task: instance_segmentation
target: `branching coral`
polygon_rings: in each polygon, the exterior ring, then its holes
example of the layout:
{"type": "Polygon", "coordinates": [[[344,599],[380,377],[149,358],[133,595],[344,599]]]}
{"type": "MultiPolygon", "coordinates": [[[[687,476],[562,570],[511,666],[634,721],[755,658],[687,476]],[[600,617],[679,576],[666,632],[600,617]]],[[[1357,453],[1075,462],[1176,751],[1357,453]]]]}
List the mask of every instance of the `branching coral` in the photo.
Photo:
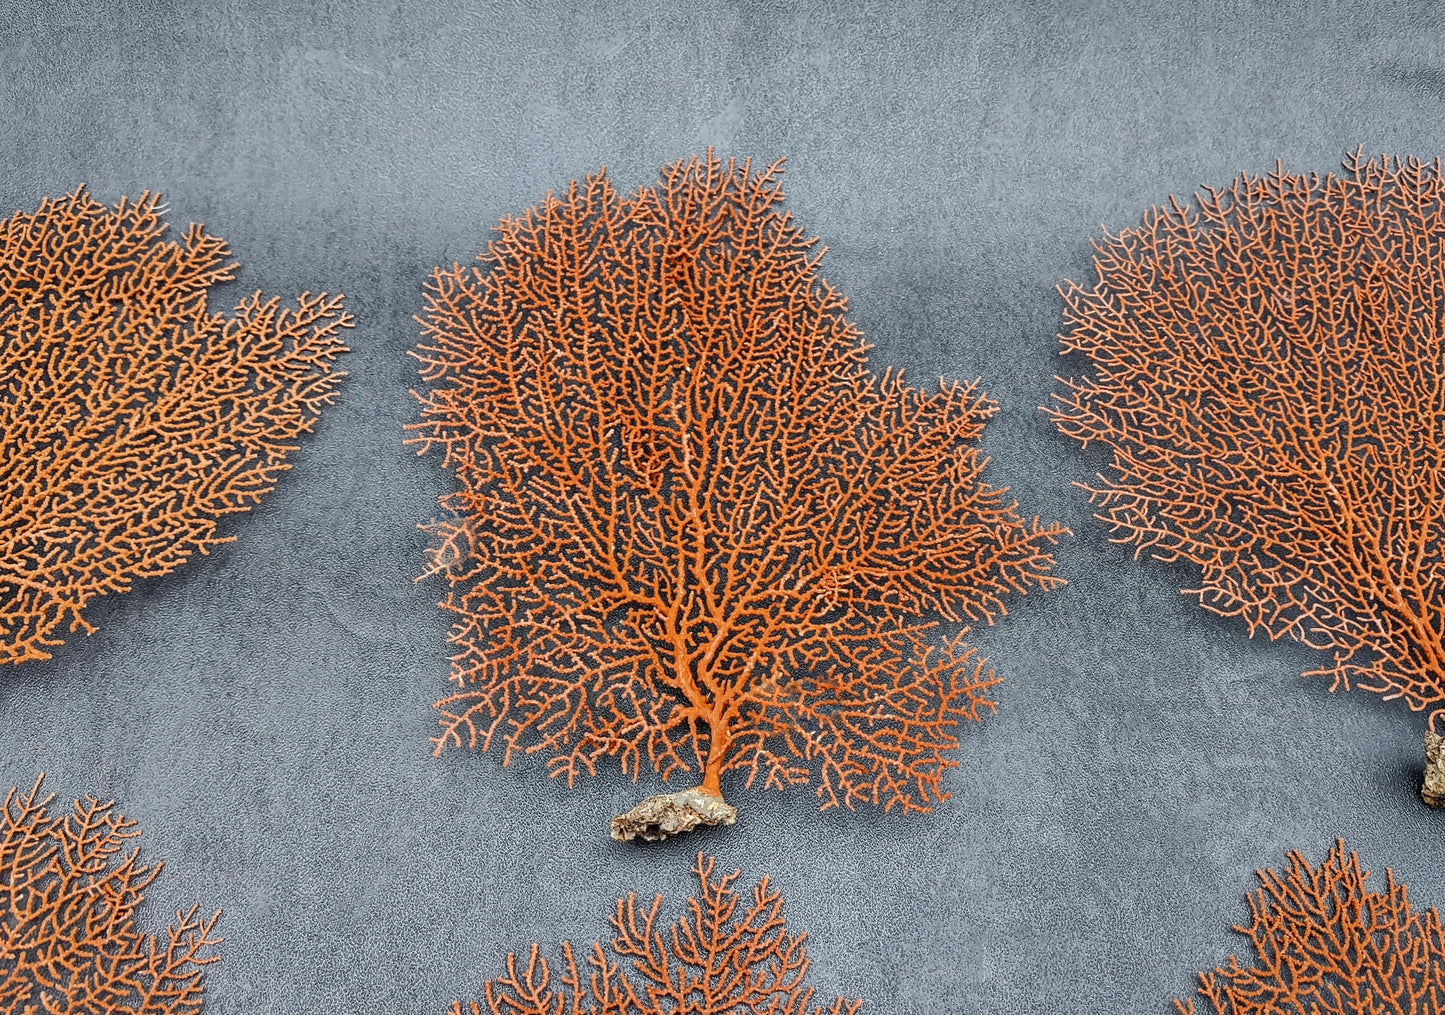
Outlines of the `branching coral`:
{"type": "Polygon", "coordinates": [[[450,1015],[559,1015],[564,1012],[615,1015],[743,1015],[760,1012],[795,1015],[856,1015],[862,1002],[837,998],[831,1006],[809,1009],[814,989],[803,984],[810,962],[804,950],[805,933],[789,934],[782,912],[783,900],[765,876],[753,890],[751,902],[743,908],[731,885],[740,872],[711,879],[714,860],[699,853],[694,871],[700,881],[698,896],[688,899],[686,915],[667,927],[659,925],[660,895],[641,913],[632,894],[619,901],[610,922],[614,931],[610,949],[619,961],[614,961],[600,943],[595,942],[581,971],[570,943],[563,943],[563,957],[555,974],[535,943],[523,969],[514,954],[508,954],[505,975],[484,985],[484,1002],[453,1003],[450,1015]]]}
{"type": "Polygon", "coordinates": [[[231,539],[214,535],[219,517],[248,510],[272,487],[298,434],[310,429],[343,375],[331,363],[344,349],[336,333],[351,324],[338,296],[302,294],[294,310],[257,294],[242,300],[230,320],[207,309],[207,289],[235,277],[226,244],[192,224],[180,242],[166,241],[155,195],[105,208],[81,189],[59,200],[45,200],[34,214],[18,213],[0,223],[0,439],[6,452],[0,464],[0,663],[48,658],[61,629],[93,631],[81,612],[95,596],[128,590],[135,580],[170,573],[191,555],[231,539]]]}
{"type": "Polygon", "coordinates": [[[25,794],[12,787],[0,812],[0,1010],[18,1015],[194,1015],[202,1009],[204,966],[217,961],[215,927],[221,913],[202,918],[196,905],[177,914],[163,941],[136,928],[135,913],[163,865],[142,865],[138,848],[123,854],[127,841],[139,835],[134,823],[92,797],[76,801],[71,814],[53,818],[46,811],[54,796],[41,797],[41,779],[25,794]]]}
{"type": "Polygon", "coordinates": [[[1331,676],[1336,688],[1357,684],[1420,709],[1445,699],[1445,261],[1445,184],[1438,161],[1364,160],[1356,153],[1343,176],[1243,175],[1228,188],[1147,212],[1141,226],[1095,242],[1097,281],[1092,290],[1066,283],[1064,351],[1087,354],[1096,372],[1092,378],[1067,381],[1052,415],[1059,429],[1086,445],[1096,441],[1113,448],[1113,472],[1088,490],[1118,540],[1162,559],[1188,561],[1202,568],[1202,584],[1189,590],[1205,608],[1332,653],[1333,663],[1310,674],[1331,676]]]}
{"type": "MultiPolygon", "coordinates": [[[[1387,868],[1384,892],[1367,893],[1364,886],[1370,872],[1360,870],[1358,857],[1339,840],[1321,867],[1313,869],[1298,851],[1289,853],[1290,868],[1283,876],[1274,871],[1259,871],[1261,887],[1249,896],[1252,925],[1234,929],[1249,936],[1258,960],[1247,968],[1230,955],[1229,965],[1201,974],[1199,992],[1218,1015],[1358,1015],[1387,1012],[1396,1015],[1431,1015],[1445,1010],[1445,943],[1437,910],[1413,911],[1404,885],[1397,883],[1387,868]]],[[[1180,1015],[1194,1015],[1194,1001],[1175,1000],[1180,1015]]]]}
{"type": "Polygon", "coordinates": [[[440,702],[442,731],[434,743],[546,752],[554,775],[593,774],[599,758],[617,756],[624,772],[701,773],[700,793],[720,798],[720,775],[734,769],[774,787],[817,780],[823,806],[859,801],[920,812],[947,795],[940,784],[959,721],[977,718],[995,678],[961,637],[935,637],[935,622],[993,621],[1008,594],[1058,585],[1046,547],[1066,531],[1061,525],[1021,521],[1002,489],[985,485],[976,440],[996,406],[973,385],[944,382],[935,394],[906,385],[899,373],[870,374],[860,333],[845,317],[845,299],[819,276],[816,244],[781,210],[780,165],[761,170],[709,156],[668,166],[660,184],[621,199],[601,173],[518,217],[503,220],[477,268],[438,270],[429,282],[419,358],[427,382],[416,444],[441,450],[461,489],[441,500],[453,517],[427,527],[437,538],[429,563],[455,587],[443,606],[455,614],[454,694],[440,702]]]}

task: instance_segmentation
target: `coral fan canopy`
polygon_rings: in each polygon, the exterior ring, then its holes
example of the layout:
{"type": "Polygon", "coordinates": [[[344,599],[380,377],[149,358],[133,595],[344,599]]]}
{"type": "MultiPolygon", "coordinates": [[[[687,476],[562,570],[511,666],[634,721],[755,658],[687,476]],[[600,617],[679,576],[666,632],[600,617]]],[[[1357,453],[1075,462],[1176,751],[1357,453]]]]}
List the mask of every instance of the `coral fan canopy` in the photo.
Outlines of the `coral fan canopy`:
{"type": "Polygon", "coordinates": [[[642,913],[632,894],[619,901],[610,922],[615,933],[610,945],[614,960],[599,942],[593,945],[586,963],[592,969],[580,971],[570,943],[565,942],[556,973],[534,943],[524,968],[509,954],[506,975],[485,983],[483,1002],[454,1003],[450,1015],[541,1015],[585,1011],[598,1015],[743,1015],[760,1011],[789,1015],[856,1015],[862,1002],[837,998],[831,1006],[811,1008],[813,988],[804,983],[810,963],[804,948],[806,933],[790,933],[783,917],[781,895],[763,878],[746,902],[730,887],[740,872],[711,879],[714,860],[699,853],[694,871],[700,881],[699,892],[687,901],[686,914],[669,926],[659,924],[661,895],[642,913]]]}
{"type": "Polygon", "coordinates": [[[136,927],[135,913],[162,866],[141,864],[138,848],[125,852],[127,842],[140,834],[134,823],[92,797],[76,801],[70,814],[53,817],[47,812],[53,796],[41,796],[41,779],[25,794],[12,787],[0,812],[0,1011],[26,1015],[46,1013],[105,1013],[109,1015],[198,1015],[204,996],[204,967],[220,959],[213,949],[222,941],[213,934],[220,912],[201,918],[197,906],[176,913],[176,921],[161,939],[144,933],[136,927]]]}
{"type": "Polygon", "coordinates": [[[337,296],[303,294],[294,309],[256,295],[242,300],[231,319],[207,310],[207,289],[234,277],[225,243],[192,224],[179,242],[167,241],[155,195],[103,207],[82,189],[0,222],[0,439],[6,452],[0,464],[0,662],[46,659],[62,625],[92,631],[80,612],[93,597],[129,589],[134,580],[168,573],[194,553],[228,540],[214,535],[219,517],[251,508],[272,486],[297,435],[310,429],[343,375],[331,363],[344,349],[336,333],[350,324],[337,296]]]}
{"type": "MultiPolygon", "coordinates": [[[[1249,937],[1257,957],[1253,966],[1243,966],[1231,955],[1228,965],[1200,975],[1199,992],[1217,1015],[1354,1015],[1366,1012],[1424,1015],[1445,1011],[1445,943],[1437,910],[1414,911],[1405,889],[1387,868],[1383,892],[1366,892],[1367,871],[1361,871],[1358,857],[1339,841],[1319,868],[1312,867],[1299,852],[1290,852],[1288,872],[1260,871],[1261,887],[1249,896],[1252,926],[1234,928],[1249,937]]],[[[1175,1001],[1180,1015],[1194,1015],[1194,1000],[1175,1001]]]]}
{"type": "Polygon", "coordinates": [[[1332,664],[1312,672],[1399,698],[1416,710],[1445,697],[1445,333],[1445,185],[1438,162],[1364,158],[1356,153],[1343,176],[1243,175],[1225,190],[1206,189],[1193,204],[1152,209],[1139,226],[1095,242],[1097,282],[1091,289],[1065,283],[1064,352],[1084,352],[1094,367],[1093,377],[1067,381],[1051,414],[1062,433],[1113,448],[1113,470],[1088,490],[1117,539],[1164,560],[1184,560],[1201,566],[1200,605],[1276,637],[1285,634],[1333,654],[1332,664]]]}
{"type": "Polygon", "coordinates": [[[871,374],[859,331],[845,318],[845,299],[817,274],[821,249],[781,210],[780,165],[761,170],[709,156],[668,166],[660,184],[622,198],[601,173],[501,225],[476,268],[437,270],[428,286],[419,359],[427,382],[416,444],[442,450],[461,490],[442,499],[452,518],[432,524],[431,568],[452,581],[455,694],[442,701],[438,746],[468,743],[550,753],[554,774],[592,773],[599,757],[618,756],[624,771],[701,772],[703,791],[715,795],[727,769],[775,786],[816,780],[824,806],[861,801],[922,811],[946,795],[939,784],[958,721],[977,718],[994,677],[967,645],[929,634],[936,621],[993,620],[1008,594],[1056,584],[1047,548],[1065,529],[1020,519],[1002,490],[985,485],[975,440],[996,408],[973,384],[943,383],[935,394],[907,385],[898,373],[871,374]]]}

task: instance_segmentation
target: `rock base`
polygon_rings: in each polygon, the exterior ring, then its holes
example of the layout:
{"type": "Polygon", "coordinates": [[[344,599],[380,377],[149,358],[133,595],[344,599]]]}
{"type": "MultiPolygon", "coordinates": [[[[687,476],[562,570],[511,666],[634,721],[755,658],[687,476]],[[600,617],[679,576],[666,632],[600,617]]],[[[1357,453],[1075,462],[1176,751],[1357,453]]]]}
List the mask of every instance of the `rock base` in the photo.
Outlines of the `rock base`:
{"type": "Polygon", "coordinates": [[[1421,798],[1428,805],[1435,808],[1445,806],[1445,737],[1435,733],[1432,728],[1427,728],[1425,735],[1426,764],[1423,783],[1421,789],[1421,798]]]}
{"type": "Polygon", "coordinates": [[[613,818],[611,824],[611,837],[619,841],[642,840],[648,842],[660,841],[670,836],[690,831],[699,826],[732,825],[736,819],[736,809],[719,796],[704,792],[698,787],[669,794],[655,795],[642,801],[630,810],[613,818]]]}

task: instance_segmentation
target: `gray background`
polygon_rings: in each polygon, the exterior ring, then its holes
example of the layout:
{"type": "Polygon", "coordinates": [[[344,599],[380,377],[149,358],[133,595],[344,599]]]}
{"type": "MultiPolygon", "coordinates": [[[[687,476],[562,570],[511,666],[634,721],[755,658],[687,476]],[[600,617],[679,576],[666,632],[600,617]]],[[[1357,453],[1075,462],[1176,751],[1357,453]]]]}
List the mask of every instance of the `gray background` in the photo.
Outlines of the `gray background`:
{"type": "Polygon", "coordinates": [[[1427,4],[1100,3],[1080,14],[1075,4],[523,3],[280,3],[79,5],[45,1],[0,10],[0,210],[29,209],[84,182],[101,201],[160,189],[177,230],[196,220],[230,241],[243,269],[212,305],[229,309],[244,292],[343,291],[356,318],[343,393],[261,508],[224,524],[238,541],[90,611],[101,632],[0,676],[0,789],[46,772],[56,794],[113,796],[142,825],[144,854],[167,862],[146,908],[153,929],[181,904],[223,908],[224,959],[208,973],[209,1013],[440,1012],[499,972],[508,949],[598,938],[617,895],[685,897],[697,848],[782,888],[793,927],[807,931],[818,995],[862,996],[866,1012],[1157,1012],[1193,989],[1194,973],[1248,947],[1235,933],[1256,868],[1281,865],[1292,847],[1318,862],[1341,835],[1378,874],[1391,865],[1420,904],[1445,904],[1444,819],[1417,802],[1423,718],[1368,694],[1335,694],[1297,675],[1316,661],[1300,646],[1256,640],[1177,594],[1194,576],[1113,547],[1072,482],[1101,467],[1039,414],[1058,373],[1085,369],[1056,357],[1060,280],[1091,278],[1089,242],[1099,228],[1134,225],[1146,206],[1249,169],[1332,170],[1349,149],[1432,156],[1445,152],[1445,23],[1427,4]],[[605,818],[656,787],[608,773],[570,790],[534,764],[460,752],[430,757],[431,702],[448,687],[442,582],[414,583],[444,474],[403,447],[421,283],[431,266],[472,259],[497,221],[604,164],[623,190],[654,180],[658,166],[709,146],[764,161],[787,155],[789,208],[831,248],[823,267],[876,347],[873,363],[906,367],[916,379],[978,376],[1004,407],[985,435],[992,482],[1010,486],[1023,508],[1074,528],[1056,557],[1067,588],[1027,598],[975,639],[1002,675],[999,714],[963,731],[948,801],[929,817],[818,811],[807,792],[732,791],[743,817],[735,828],[645,850],[611,843],[605,818]]]}

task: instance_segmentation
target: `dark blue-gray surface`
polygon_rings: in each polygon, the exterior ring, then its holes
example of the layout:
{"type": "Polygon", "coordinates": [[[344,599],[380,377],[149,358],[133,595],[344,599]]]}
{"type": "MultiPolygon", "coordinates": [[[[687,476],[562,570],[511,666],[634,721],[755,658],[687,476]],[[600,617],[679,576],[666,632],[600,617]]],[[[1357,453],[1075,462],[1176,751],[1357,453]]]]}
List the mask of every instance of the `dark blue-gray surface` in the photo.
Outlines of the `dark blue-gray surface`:
{"type": "Polygon", "coordinates": [[[356,318],[343,393],[262,507],[225,525],[237,542],[90,611],[101,632],[0,676],[0,789],[46,772],[55,793],[112,796],[144,827],[144,853],[167,861],[148,908],[153,929],[180,904],[223,908],[224,960],[208,974],[209,1013],[442,1013],[531,941],[594,940],[619,893],[684,897],[696,848],[782,888],[794,927],[808,931],[819,994],[861,996],[870,1012],[1159,1013],[1232,950],[1254,872],[1298,847],[1317,862],[1340,835],[1378,872],[1391,865],[1420,904],[1445,904],[1445,819],[1417,803],[1422,718],[1365,694],[1335,695],[1297,675],[1314,661],[1301,647],[1255,640],[1177,594],[1194,576],[1114,548],[1071,483],[1099,468],[1041,416],[1056,373],[1083,369],[1056,358],[1060,279],[1087,279],[1095,231],[1135,224],[1145,206],[1250,169],[1330,170],[1353,148],[1433,157],[1445,151],[1445,20],[1427,4],[1254,3],[1042,5],[655,3],[65,4],[9,3],[0,15],[0,210],[28,209],[85,181],[101,201],[160,189],[176,228],[196,220],[230,241],[244,267],[216,307],[249,292],[343,291],[356,318]],[[1004,407],[985,437],[992,481],[1012,487],[1025,513],[1064,520],[1077,534],[1056,555],[1066,589],[1029,598],[976,639],[1004,677],[997,716],[964,731],[949,801],[930,817],[816,811],[807,792],[733,791],[743,817],[735,828],[645,850],[608,841],[605,818],[655,786],[607,774],[570,790],[535,765],[458,752],[430,757],[431,703],[447,687],[440,583],[414,583],[443,474],[402,446],[421,282],[431,266],[474,257],[495,221],[604,164],[624,190],[705,145],[766,161],[787,155],[790,209],[831,248],[823,264],[873,343],[875,364],[903,366],[918,379],[978,376],[1004,407]]]}

